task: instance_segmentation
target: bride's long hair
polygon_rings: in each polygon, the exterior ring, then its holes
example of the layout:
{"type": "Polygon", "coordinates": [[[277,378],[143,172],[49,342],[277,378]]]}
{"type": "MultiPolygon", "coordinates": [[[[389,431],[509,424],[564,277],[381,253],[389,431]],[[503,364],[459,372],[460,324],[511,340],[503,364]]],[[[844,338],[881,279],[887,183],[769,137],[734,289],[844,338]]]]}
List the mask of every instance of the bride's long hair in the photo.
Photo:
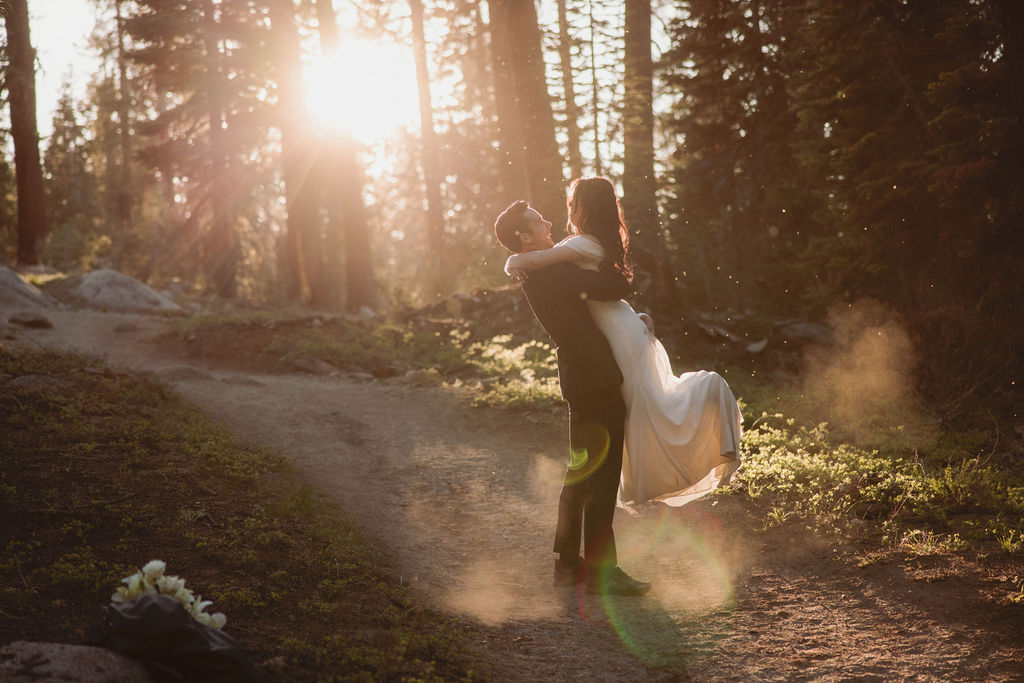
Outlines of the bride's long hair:
{"type": "Polygon", "coordinates": [[[629,245],[629,237],[621,205],[611,182],[603,177],[596,176],[575,179],[571,184],[567,202],[570,219],[576,214],[575,224],[581,234],[587,234],[597,238],[604,249],[606,256],[600,267],[613,269],[628,278],[632,278],[632,272],[627,260],[629,245]]]}

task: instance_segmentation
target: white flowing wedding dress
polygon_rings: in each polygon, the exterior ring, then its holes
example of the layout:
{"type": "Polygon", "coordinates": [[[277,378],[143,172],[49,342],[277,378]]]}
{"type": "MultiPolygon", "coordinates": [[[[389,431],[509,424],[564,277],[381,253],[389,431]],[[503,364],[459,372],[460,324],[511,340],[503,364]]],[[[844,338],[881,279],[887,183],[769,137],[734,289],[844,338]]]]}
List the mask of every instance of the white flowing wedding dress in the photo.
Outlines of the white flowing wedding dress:
{"type": "MultiPolygon", "coordinates": [[[[619,497],[621,505],[659,501],[675,507],[692,501],[727,483],[740,464],[739,453],[742,418],[736,399],[725,380],[716,373],[703,370],[674,375],[665,348],[627,302],[619,300],[607,302],[587,301],[588,306],[596,324],[606,337],[624,378],[622,391],[627,411],[624,452],[619,497]]],[[[573,250],[578,255],[572,260],[582,268],[597,270],[605,252],[595,237],[575,234],[552,248],[573,250]]]]}

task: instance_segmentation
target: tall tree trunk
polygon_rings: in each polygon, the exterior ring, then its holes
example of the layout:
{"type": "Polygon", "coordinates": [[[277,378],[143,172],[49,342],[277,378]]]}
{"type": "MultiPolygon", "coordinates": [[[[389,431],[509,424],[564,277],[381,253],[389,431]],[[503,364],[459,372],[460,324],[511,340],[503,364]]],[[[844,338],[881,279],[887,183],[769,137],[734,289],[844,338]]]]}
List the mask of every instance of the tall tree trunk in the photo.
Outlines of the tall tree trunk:
{"type": "Polygon", "coordinates": [[[212,289],[218,296],[229,298],[235,296],[238,261],[238,245],[231,215],[231,208],[228,196],[230,185],[227,175],[229,171],[224,126],[224,109],[220,94],[222,86],[219,28],[213,0],[203,0],[204,41],[207,61],[206,96],[207,116],[210,128],[209,137],[209,160],[210,176],[208,186],[209,195],[208,200],[212,213],[212,223],[208,239],[207,259],[212,289]]]}
{"type": "Polygon", "coordinates": [[[579,111],[577,106],[571,52],[572,41],[569,31],[566,0],[557,0],[559,32],[559,53],[565,102],[565,115],[567,139],[567,146],[570,174],[572,178],[579,178],[582,174],[582,161],[580,149],[580,139],[578,122],[579,118],[579,111]]]}
{"type": "Polygon", "coordinates": [[[774,115],[768,101],[768,88],[769,68],[763,47],[767,42],[762,30],[762,16],[773,13],[771,7],[765,11],[760,0],[750,0],[749,28],[744,43],[749,51],[753,96],[757,104],[757,111],[749,120],[746,143],[750,145],[747,155],[748,173],[742,191],[746,201],[737,201],[741,223],[733,237],[733,260],[729,270],[740,283],[733,288],[732,306],[740,310],[746,307],[748,297],[756,297],[753,280],[739,275],[746,271],[746,265],[755,261],[760,254],[766,253],[766,236],[769,219],[765,200],[767,187],[774,183],[769,162],[775,159],[769,146],[770,118],[774,115]]]}
{"type": "Polygon", "coordinates": [[[505,0],[490,0],[488,18],[490,41],[491,68],[497,113],[500,165],[501,192],[504,204],[527,197],[529,192],[525,161],[525,150],[522,138],[522,129],[515,94],[515,80],[512,74],[508,27],[501,15],[505,0]]]}
{"type": "Polygon", "coordinates": [[[121,242],[118,253],[122,255],[131,242],[132,218],[132,199],[131,164],[132,152],[129,116],[130,101],[125,43],[124,20],[121,13],[122,0],[115,0],[116,35],[117,45],[118,89],[117,107],[119,128],[118,132],[119,156],[118,174],[119,180],[115,197],[116,217],[118,229],[117,233],[121,242]]]}
{"type": "Polygon", "coordinates": [[[653,68],[651,54],[651,0],[625,0],[624,70],[625,74],[623,208],[631,230],[631,249],[637,266],[648,273],[651,279],[649,290],[640,294],[652,308],[664,309],[677,302],[677,293],[661,229],[656,194],[656,181],[654,167],[653,68]]]}
{"type": "Polygon", "coordinates": [[[35,265],[39,263],[46,235],[45,201],[39,150],[39,139],[36,121],[36,102],[34,65],[35,51],[31,46],[27,0],[8,0],[5,22],[10,63],[6,72],[6,85],[9,95],[11,130],[15,151],[18,230],[17,263],[21,265],[35,265]]]}
{"type": "Polygon", "coordinates": [[[427,222],[426,253],[431,267],[429,275],[434,295],[441,296],[447,292],[447,275],[444,271],[445,228],[443,210],[441,204],[441,177],[438,154],[438,146],[434,126],[424,28],[423,6],[421,0],[410,0],[416,73],[418,89],[422,150],[422,163],[425,189],[427,222]]]}
{"type": "Polygon", "coordinates": [[[594,174],[600,176],[604,174],[600,145],[601,137],[599,123],[599,112],[600,108],[599,97],[599,84],[596,57],[596,27],[593,9],[594,0],[588,0],[589,24],[590,31],[589,35],[590,39],[589,44],[591,87],[591,106],[593,115],[592,130],[594,149],[594,174]]]}
{"type": "MultiPolygon", "coordinates": [[[[376,308],[376,286],[365,206],[362,199],[363,173],[357,155],[356,141],[345,131],[328,130],[324,160],[326,171],[322,176],[326,179],[324,196],[328,211],[328,221],[325,243],[327,273],[325,280],[337,284],[340,271],[340,236],[344,233],[345,308],[350,311],[357,311],[363,307],[376,308]]],[[[316,0],[319,33],[324,54],[331,54],[337,49],[339,40],[332,0],[316,0]]]]}
{"type": "Polygon", "coordinates": [[[294,7],[291,0],[274,0],[270,5],[271,28],[275,59],[279,62],[277,116],[282,136],[283,172],[287,208],[286,243],[290,298],[307,302],[319,307],[327,306],[329,297],[323,279],[317,170],[318,142],[304,117],[305,109],[301,85],[302,79],[301,51],[295,22],[294,7]]]}
{"type": "Polygon", "coordinates": [[[548,91],[542,47],[542,35],[538,22],[534,0],[499,0],[498,4],[504,9],[495,19],[508,25],[509,52],[515,83],[515,91],[522,129],[522,139],[526,149],[525,164],[528,178],[531,203],[553,223],[564,222],[566,217],[565,195],[566,190],[555,132],[551,98],[548,91]]]}

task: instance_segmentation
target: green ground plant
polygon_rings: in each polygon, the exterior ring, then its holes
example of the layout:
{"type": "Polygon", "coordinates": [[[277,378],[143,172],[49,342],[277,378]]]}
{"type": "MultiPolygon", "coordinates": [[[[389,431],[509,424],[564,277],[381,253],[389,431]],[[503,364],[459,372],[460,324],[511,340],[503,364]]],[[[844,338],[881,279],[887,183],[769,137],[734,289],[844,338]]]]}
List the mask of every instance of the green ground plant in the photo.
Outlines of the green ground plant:
{"type": "Polygon", "coordinates": [[[195,354],[206,356],[222,355],[235,362],[240,356],[248,363],[264,369],[293,370],[291,363],[300,358],[317,359],[343,370],[367,373],[382,377],[403,374],[410,371],[436,373],[439,382],[457,386],[471,385],[479,389],[475,404],[522,410],[549,410],[562,404],[557,379],[557,365],[553,346],[540,341],[517,339],[511,335],[499,335],[484,339],[471,339],[468,331],[458,327],[422,326],[375,320],[365,321],[343,318],[324,320],[315,317],[294,315],[283,319],[264,310],[224,315],[194,315],[179,321],[172,336],[174,343],[196,340],[195,354]]]}
{"type": "Polygon", "coordinates": [[[22,638],[78,642],[87,627],[98,622],[118,582],[152,559],[160,559],[229,617],[225,631],[241,643],[258,663],[273,663],[267,674],[279,681],[334,680],[466,680],[476,677],[474,660],[457,644],[464,639],[459,626],[420,607],[357,526],[307,485],[277,455],[246,447],[153,379],[105,370],[95,359],[46,351],[13,351],[0,347],[0,442],[5,444],[4,468],[0,472],[0,548],[0,636],[6,642],[22,638]]]}
{"type": "Polygon", "coordinates": [[[800,518],[825,531],[846,532],[854,520],[871,523],[881,539],[898,549],[929,555],[941,549],[960,550],[968,544],[987,544],[996,541],[1005,552],[1020,552],[1021,544],[1013,542],[1024,530],[1024,499],[1020,490],[1021,472],[1009,463],[997,468],[987,459],[961,451],[957,459],[947,447],[928,454],[868,449],[834,439],[825,423],[809,428],[779,413],[764,413],[745,430],[742,447],[744,463],[737,478],[749,496],[766,500],[772,508],[785,511],[786,519],[800,518]]]}

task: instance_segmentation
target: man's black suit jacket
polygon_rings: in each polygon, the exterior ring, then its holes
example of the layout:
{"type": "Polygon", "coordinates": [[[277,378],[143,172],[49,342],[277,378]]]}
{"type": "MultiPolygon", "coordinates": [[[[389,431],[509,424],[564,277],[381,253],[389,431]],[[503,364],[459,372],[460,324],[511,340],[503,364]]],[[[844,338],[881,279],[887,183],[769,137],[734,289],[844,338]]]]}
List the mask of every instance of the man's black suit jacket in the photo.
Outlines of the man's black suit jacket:
{"type": "Polygon", "coordinates": [[[596,389],[621,386],[623,379],[607,340],[594,322],[586,303],[587,298],[602,301],[626,298],[632,291],[630,283],[618,273],[587,271],[569,263],[557,263],[542,269],[530,271],[523,287],[535,316],[556,345],[560,387],[563,398],[570,402],[596,389]]]}

